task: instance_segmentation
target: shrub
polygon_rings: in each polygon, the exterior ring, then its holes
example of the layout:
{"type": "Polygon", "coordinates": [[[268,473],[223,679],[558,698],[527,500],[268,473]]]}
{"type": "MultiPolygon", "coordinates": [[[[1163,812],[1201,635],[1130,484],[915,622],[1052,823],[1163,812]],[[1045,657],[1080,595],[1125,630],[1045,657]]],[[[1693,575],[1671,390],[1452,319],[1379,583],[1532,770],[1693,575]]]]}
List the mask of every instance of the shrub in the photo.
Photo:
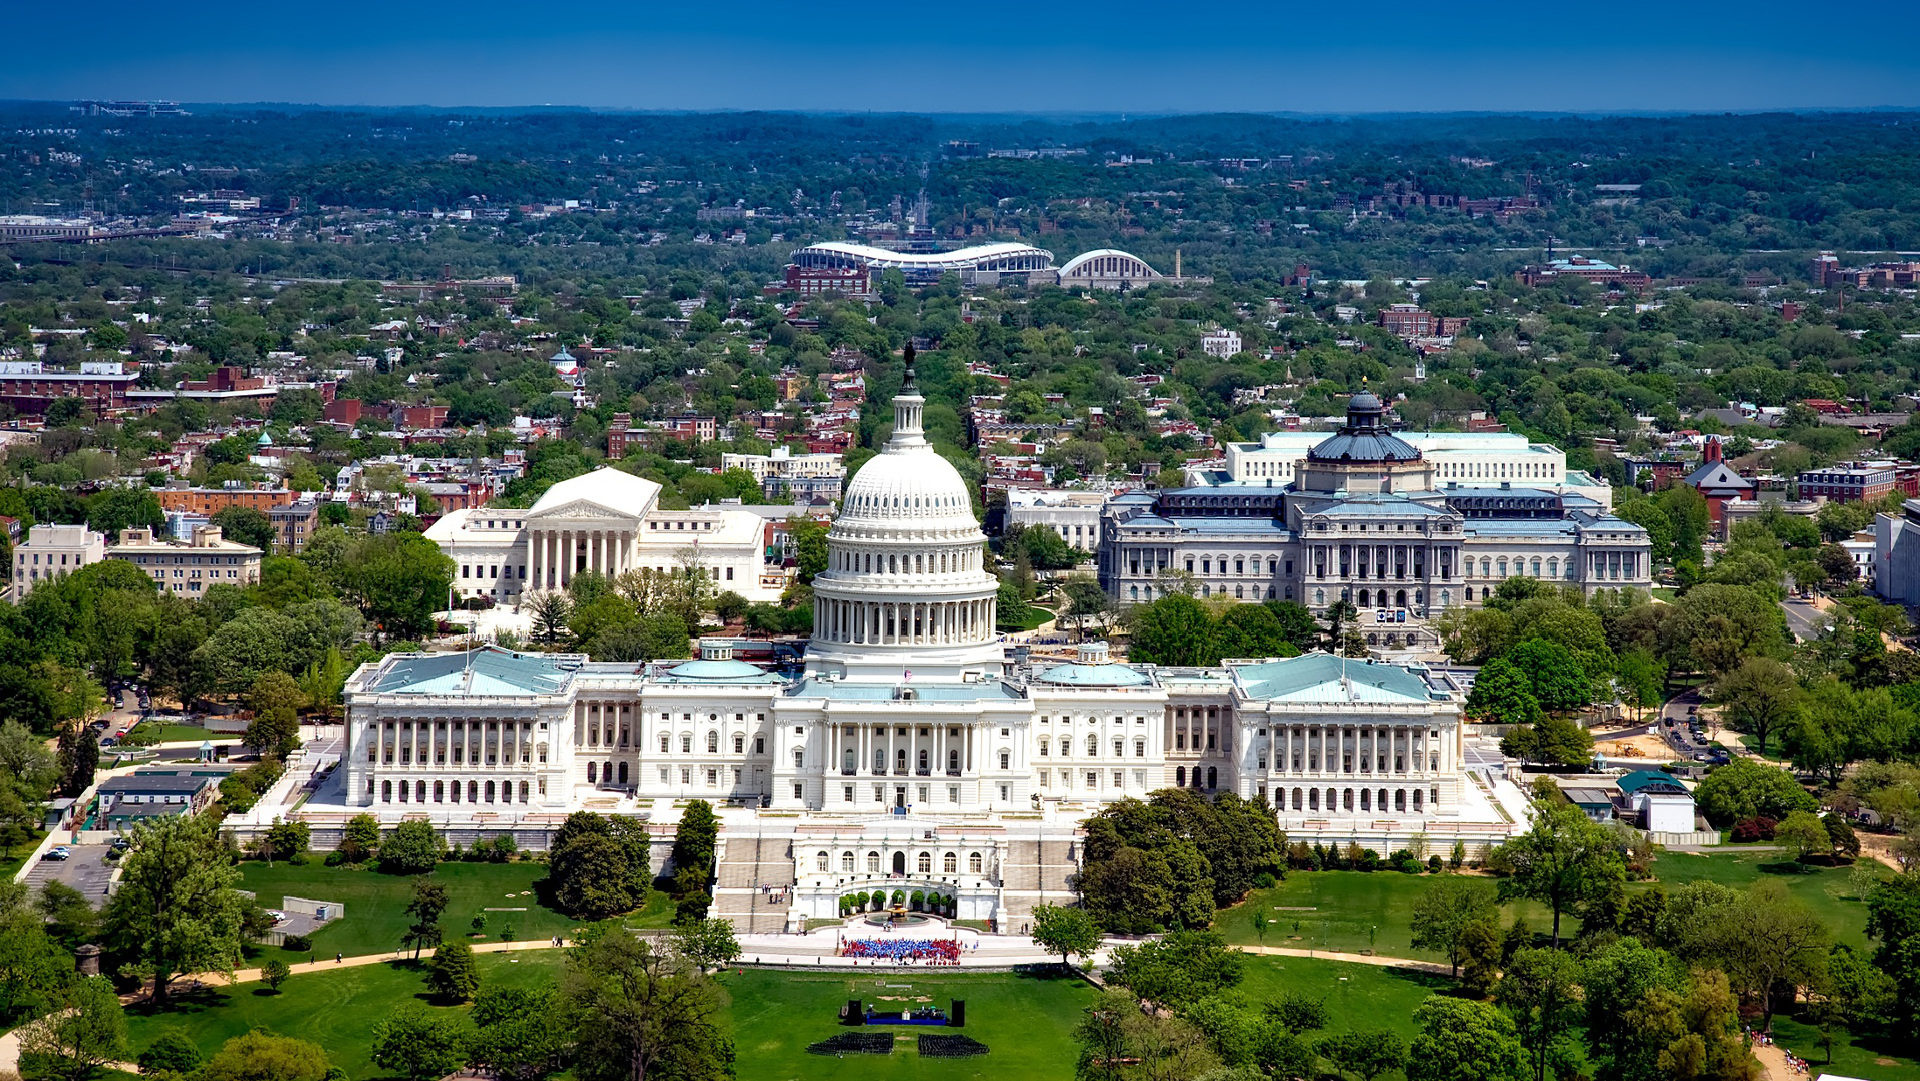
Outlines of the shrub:
{"type": "Polygon", "coordinates": [[[1442,859],[1438,854],[1428,856],[1427,867],[1428,872],[1436,874],[1441,873],[1444,869],[1445,865],[1442,859]]]}
{"type": "Polygon", "coordinates": [[[1774,840],[1777,823],[1775,819],[1764,816],[1752,816],[1738,820],[1731,829],[1729,840],[1733,843],[1751,843],[1774,840]]]}
{"type": "Polygon", "coordinates": [[[282,948],[287,951],[297,953],[312,953],[312,944],[310,936],[304,935],[288,935],[283,938],[282,948]]]}
{"type": "Polygon", "coordinates": [[[202,1060],[196,1045],[180,1032],[167,1032],[160,1036],[139,1055],[136,1061],[144,1073],[152,1073],[165,1070],[184,1075],[192,1073],[200,1067],[202,1060]]]}
{"type": "Polygon", "coordinates": [[[1270,889],[1278,886],[1278,880],[1271,871],[1261,871],[1254,879],[1255,888],[1270,889]]]}
{"type": "Polygon", "coordinates": [[[925,907],[926,899],[926,894],[920,890],[915,890],[910,894],[909,903],[912,909],[919,910],[925,907]]]}

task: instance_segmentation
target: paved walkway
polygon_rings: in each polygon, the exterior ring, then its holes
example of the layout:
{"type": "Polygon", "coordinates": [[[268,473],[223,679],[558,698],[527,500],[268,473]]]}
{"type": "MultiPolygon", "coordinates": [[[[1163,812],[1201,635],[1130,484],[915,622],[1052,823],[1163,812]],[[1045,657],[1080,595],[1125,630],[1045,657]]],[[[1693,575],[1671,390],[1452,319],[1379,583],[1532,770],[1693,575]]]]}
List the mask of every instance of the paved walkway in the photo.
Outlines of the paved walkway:
{"type": "Polygon", "coordinates": [[[1450,976],[1452,970],[1449,964],[1415,959],[1285,947],[1239,946],[1240,951],[1253,954],[1316,959],[1380,967],[1399,968],[1446,976],[1450,976]]]}

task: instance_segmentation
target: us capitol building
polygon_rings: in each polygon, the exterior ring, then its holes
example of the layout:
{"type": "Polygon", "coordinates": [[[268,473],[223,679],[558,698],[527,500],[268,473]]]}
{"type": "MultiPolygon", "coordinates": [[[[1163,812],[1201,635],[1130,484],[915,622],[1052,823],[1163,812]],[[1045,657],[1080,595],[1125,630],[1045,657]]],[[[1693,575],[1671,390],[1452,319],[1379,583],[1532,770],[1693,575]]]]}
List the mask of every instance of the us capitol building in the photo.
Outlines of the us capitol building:
{"type": "Polygon", "coordinates": [[[459,844],[510,832],[525,846],[541,848],[568,813],[582,809],[647,818],[656,834],[658,870],[684,801],[704,798],[722,809],[715,911],[746,931],[777,931],[837,915],[839,896],[858,890],[928,890],[955,897],[958,916],[1017,930],[1037,903],[1072,899],[1082,818],[1111,802],[1177,786],[1268,801],[1292,840],[1362,843],[1381,851],[1423,842],[1444,853],[1457,838],[1476,848],[1513,829],[1462,767],[1461,688],[1440,672],[1316,654],[1186,669],[1111,663],[1102,644],[1085,646],[1074,663],[1011,665],[996,626],[997,585],[964,480],[923,438],[922,397],[908,372],[889,443],[853,477],[828,536],[829,566],[813,580],[815,626],[802,671],[787,677],[731,657],[725,643],[705,643],[699,659],[639,665],[489,648],[465,653],[395,654],[363,666],[348,679],[342,764],[297,811],[322,843],[352,815],[370,812],[385,825],[425,817],[459,844]]]}

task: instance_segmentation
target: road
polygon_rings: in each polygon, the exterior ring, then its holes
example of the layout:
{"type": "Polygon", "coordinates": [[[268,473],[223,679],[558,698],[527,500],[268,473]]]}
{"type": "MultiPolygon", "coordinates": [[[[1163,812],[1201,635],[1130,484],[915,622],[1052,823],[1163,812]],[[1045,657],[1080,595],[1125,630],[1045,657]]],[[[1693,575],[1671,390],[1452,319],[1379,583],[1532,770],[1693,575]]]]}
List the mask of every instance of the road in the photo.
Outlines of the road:
{"type": "Polygon", "coordinates": [[[1816,607],[1812,602],[1789,597],[1781,606],[1791,631],[1798,640],[1804,641],[1817,638],[1831,627],[1831,620],[1824,611],[1816,607]]]}

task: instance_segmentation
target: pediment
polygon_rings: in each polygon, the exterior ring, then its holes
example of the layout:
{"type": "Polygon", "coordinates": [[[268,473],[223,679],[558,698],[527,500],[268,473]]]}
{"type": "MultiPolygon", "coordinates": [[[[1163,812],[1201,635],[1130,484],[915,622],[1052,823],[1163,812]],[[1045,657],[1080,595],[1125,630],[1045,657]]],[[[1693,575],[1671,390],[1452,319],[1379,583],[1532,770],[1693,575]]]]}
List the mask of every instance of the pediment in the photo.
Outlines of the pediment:
{"type": "Polygon", "coordinates": [[[637,525],[639,516],[612,508],[587,500],[575,500],[560,505],[529,513],[527,517],[529,524],[540,523],[591,521],[637,525]]]}

